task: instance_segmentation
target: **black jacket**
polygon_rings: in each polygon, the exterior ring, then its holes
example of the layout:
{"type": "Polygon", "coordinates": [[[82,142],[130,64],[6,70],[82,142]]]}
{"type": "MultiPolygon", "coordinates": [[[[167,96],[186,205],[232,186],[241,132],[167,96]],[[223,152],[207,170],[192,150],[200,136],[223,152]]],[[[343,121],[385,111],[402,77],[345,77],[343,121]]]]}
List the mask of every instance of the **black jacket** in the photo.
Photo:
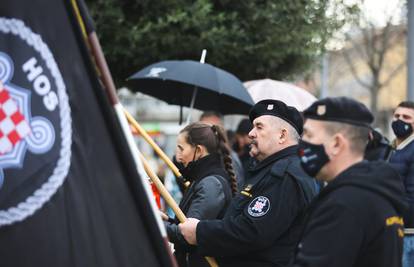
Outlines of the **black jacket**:
{"type": "Polygon", "coordinates": [[[315,267],[401,267],[403,227],[401,217],[401,212],[404,208],[403,197],[403,187],[397,172],[384,162],[368,162],[364,161],[349,168],[339,175],[322,190],[312,203],[307,212],[306,219],[306,225],[300,242],[297,251],[293,266],[315,267]]]}
{"type": "Polygon", "coordinates": [[[220,267],[231,266],[252,266],[284,266],[292,256],[300,234],[301,226],[301,214],[315,194],[315,185],[314,180],[305,174],[300,166],[299,160],[296,154],[297,146],[291,146],[267,158],[258,164],[252,172],[252,176],[241,192],[234,197],[223,220],[210,220],[200,221],[197,227],[196,232],[199,252],[205,255],[217,257],[220,267]]]}
{"type": "MultiPolygon", "coordinates": [[[[222,218],[231,200],[231,194],[230,179],[224,168],[220,157],[217,153],[202,158],[192,163],[189,169],[185,172],[192,181],[190,188],[185,192],[179,205],[181,209],[187,217],[202,219],[213,219],[222,218]]],[[[170,242],[174,243],[175,253],[179,267],[200,267],[209,266],[202,255],[197,254],[196,247],[189,245],[179,231],[178,224],[166,223],[167,232],[170,242]]]]}
{"type": "Polygon", "coordinates": [[[400,175],[403,183],[404,189],[404,198],[409,208],[403,215],[406,228],[414,228],[414,141],[412,141],[402,148],[394,150],[391,155],[389,162],[391,166],[395,168],[400,175]]]}

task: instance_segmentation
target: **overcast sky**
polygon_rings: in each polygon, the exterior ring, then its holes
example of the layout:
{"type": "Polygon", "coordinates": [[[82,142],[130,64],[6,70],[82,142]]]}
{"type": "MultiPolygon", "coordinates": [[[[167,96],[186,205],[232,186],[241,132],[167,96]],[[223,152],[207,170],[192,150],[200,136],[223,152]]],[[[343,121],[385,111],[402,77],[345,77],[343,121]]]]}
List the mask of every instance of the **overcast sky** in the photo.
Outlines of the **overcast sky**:
{"type": "Polygon", "coordinates": [[[383,25],[386,20],[390,15],[394,15],[397,20],[403,15],[406,15],[401,10],[401,1],[397,0],[365,0],[363,6],[363,12],[372,20],[379,25],[383,25]]]}

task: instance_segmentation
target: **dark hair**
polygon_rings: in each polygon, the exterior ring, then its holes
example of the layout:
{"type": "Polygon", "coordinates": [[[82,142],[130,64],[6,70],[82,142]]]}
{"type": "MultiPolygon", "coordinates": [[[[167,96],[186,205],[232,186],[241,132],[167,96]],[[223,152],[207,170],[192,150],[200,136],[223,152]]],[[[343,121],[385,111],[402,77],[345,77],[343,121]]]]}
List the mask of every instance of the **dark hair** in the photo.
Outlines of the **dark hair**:
{"type": "Polygon", "coordinates": [[[194,123],[190,124],[180,131],[180,133],[186,133],[186,142],[193,146],[200,145],[204,146],[209,154],[218,153],[222,156],[223,163],[226,171],[231,179],[231,187],[233,196],[237,190],[237,184],[235,172],[233,168],[232,161],[230,154],[230,150],[227,139],[222,128],[216,125],[210,125],[205,123],[199,122],[194,123]]]}
{"type": "Polygon", "coordinates": [[[223,118],[223,115],[220,113],[216,111],[206,111],[202,113],[199,119],[200,120],[201,120],[208,117],[218,117],[222,122],[223,118]]]}
{"type": "Polygon", "coordinates": [[[325,122],[325,129],[329,135],[333,135],[339,132],[343,133],[346,138],[350,141],[350,147],[352,151],[358,154],[364,154],[366,148],[369,140],[369,136],[371,129],[367,127],[337,122],[332,122],[328,121],[330,122],[325,122]]]}
{"type": "Polygon", "coordinates": [[[407,108],[414,109],[414,102],[410,101],[404,101],[400,103],[399,103],[397,107],[402,107],[407,108]]]}
{"type": "Polygon", "coordinates": [[[253,129],[253,125],[250,121],[249,119],[244,119],[240,121],[237,128],[236,133],[243,135],[248,135],[251,130],[253,129]]]}

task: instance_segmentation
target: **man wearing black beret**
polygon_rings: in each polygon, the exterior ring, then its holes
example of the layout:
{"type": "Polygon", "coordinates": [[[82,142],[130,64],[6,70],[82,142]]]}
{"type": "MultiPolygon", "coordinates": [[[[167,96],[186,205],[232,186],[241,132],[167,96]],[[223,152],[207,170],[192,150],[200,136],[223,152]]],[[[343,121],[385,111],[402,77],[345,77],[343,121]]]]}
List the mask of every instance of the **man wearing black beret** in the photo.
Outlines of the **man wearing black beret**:
{"type": "Polygon", "coordinates": [[[328,183],[314,200],[308,209],[305,216],[305,225],[300,242],[298,244],[292,266],[299,267],[401,267],[403,228],[403,220],[400,215],[404,208],[403,199],[403,188],[398,173],[391,168],[387,163],[362,161],[373,117],[369,110],[361,103],[349,98],[341,97],[322,99],[312,104],[304,113],[305,120],[303,137],[299,144],[299,153],[303,169],[310,175],[320,180],[328,183]]]}
{"type": "Polygon", "coordinates": [[[259,163],[250,171],[250,179],[241,192],[235,196],[222,220],[215,220],[199,221],[191,218],[179,226],[187,242],[193,245],[197,245],[197,251],[203,255],[217,257],[220,267],[232,266],[247,267],[285,266],[291,258],[300,234],[302,219],[301,215],[316,193],[316,182],[301,169],[299,159],[296,153],[298,141],[303,129],[303,121],[301,115],[296,109],[276,100],[264,100],[257,103],[252,109],[249,116],[254,128],[249,133],[252,143],[250,152],[259,163]]]}

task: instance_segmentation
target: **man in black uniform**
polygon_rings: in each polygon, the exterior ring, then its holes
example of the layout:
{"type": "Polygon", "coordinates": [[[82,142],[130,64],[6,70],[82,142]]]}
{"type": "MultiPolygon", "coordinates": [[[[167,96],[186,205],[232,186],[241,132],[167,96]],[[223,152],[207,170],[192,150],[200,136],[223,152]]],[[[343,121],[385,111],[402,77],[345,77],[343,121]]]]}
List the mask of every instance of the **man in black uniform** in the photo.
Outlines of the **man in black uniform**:
{"type": "Polygon", "coordinates": [[[179,226],[184,237],[190,244],[197,245],[199,253],[203,255],[217,257],[220,267],[231,266],[241,267],[246,266],[252,267],[281,266],[287,264],[292,255],[300,234],[302,213],[315,194],[315,181],[304,173],[300,166],[299,159],[296,154],[298,138],[302,132],[303,122],[301,115],[295,108],[287,106],[282,102],[274,100],[263,100],[256,104],[250,112],[249,116],[254,126],[249,135],[252,140],[251,153],[259,162],[251,172],[251,178],[241,191],[233,199],[228,209],[224,219],[199,221],[191,218],[179,226]]]}
{"type": "Polygon", "coordinates": [[[367,141],[373,116],[363,104],[349,98],[327,98],[316,102],[304,111],[305,121],[303,138],[299,143],[299,152],[303,169],[310,175],[328,183],[314,200],[307,210],[304,230],[295,255],[292,266],[301,267],[401,267],[402,244],[403,238],[403,221],[401,217],[401,212],[404,208],[403,199],[403,188],[399,175],[387,163],[363,161],[363,156],[367,141]]]}

